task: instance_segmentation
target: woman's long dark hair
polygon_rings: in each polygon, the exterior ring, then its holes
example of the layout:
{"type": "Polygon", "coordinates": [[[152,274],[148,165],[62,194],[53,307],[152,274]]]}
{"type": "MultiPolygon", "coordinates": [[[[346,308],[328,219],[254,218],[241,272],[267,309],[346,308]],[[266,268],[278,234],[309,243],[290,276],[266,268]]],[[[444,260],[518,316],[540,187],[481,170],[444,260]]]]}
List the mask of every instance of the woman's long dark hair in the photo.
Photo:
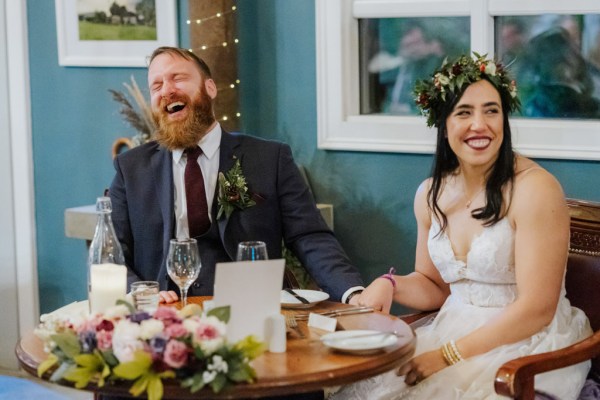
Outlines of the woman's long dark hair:
{"type": "MultiPolygon", "coordinates": [[[[503,189],[508,186],[511,191],[515,173],[514,163],[515,155],[512,146],[511,132],[508,118],[510,94],[506,91],[499,90],[503,115],[503,140],[499,150],[498,157],[488,173],[485,191],[486,201],[484,206],[476,209],[471,212],[473,218],[484,221],[483,226],[489,226],[493,225],[505,216],[509,205],[504,205],[503,189]]],[[[428,206],[441,221],[441,232],[447,227],[447,218],[439,206],[438,201],[446,178],[455,172],[459,165],[458,158],[449,145],[446,133],[446,120],[464,93],[468,85],[464,85],[457,95],[448,92],[448,100],[439,114],[436,150],[432,172],[432,184],[427,196],[428,206]]],[[[494,87],[493,83],[488,80],[494,87]]]]}

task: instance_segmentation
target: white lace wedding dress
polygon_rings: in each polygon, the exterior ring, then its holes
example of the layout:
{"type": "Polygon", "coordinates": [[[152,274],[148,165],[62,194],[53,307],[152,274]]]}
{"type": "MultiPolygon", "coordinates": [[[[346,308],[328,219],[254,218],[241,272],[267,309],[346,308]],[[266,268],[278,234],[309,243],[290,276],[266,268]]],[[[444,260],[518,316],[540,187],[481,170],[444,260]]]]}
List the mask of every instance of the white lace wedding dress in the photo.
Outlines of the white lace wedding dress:
{"type": "MultiPolygon", "coordinates": [[[[416,329],[417,343],[416,354],[439,348],[450,340],[460,338],[492,319],[517,297],[514,263],[514,232],[508,220],[504,218],[493,226],[487,227],[473,240],[466,263],[456,259],[448,236],[444,233],[436,236],[440,228],[438,223],[433,222],[429,235],[428,246],[431,257],[444,280],[450,284],[451,294],[432,323],[416,329]]],[[[493,383],[497,369],[505,362],[521,356],[560,349],[591,335],[591,329],[585,315],[581,310],[571,307],[563,289],[554,318],[548,326],[531,337],[516,343],[505,345],[486,353],[445,368],[412,387],[404,385],[404,377],[397,377],[394,371],[344,387],[329,398],[338,400],[345,399],[469,399],[478,400],[502,398],[495,394],[493,383]]],[[[575,399],[584,383],[590,364],[586,362],[560,370],[538,375],[535,384],[536,389],[555,396],[562,400],[575,399]]]]}

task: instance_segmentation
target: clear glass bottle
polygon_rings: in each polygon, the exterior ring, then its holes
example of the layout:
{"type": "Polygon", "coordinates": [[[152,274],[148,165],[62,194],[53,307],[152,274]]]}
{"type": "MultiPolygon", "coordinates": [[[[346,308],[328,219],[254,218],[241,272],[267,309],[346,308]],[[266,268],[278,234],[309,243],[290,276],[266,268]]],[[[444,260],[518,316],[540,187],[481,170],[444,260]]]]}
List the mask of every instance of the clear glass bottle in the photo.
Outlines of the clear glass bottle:
{"type": "Polygon", "coordinates": [[[111,216],[112,208],[110,197],[98,197],[96,204],[96,209],[98,217],[94,236],[89,249],[88,266],[88,295],[91,313],[102,312],[107,308],[114,305],[118,299],[124,299],[127,291],[127,275],[123,252],[114,229],[111,216]]]}

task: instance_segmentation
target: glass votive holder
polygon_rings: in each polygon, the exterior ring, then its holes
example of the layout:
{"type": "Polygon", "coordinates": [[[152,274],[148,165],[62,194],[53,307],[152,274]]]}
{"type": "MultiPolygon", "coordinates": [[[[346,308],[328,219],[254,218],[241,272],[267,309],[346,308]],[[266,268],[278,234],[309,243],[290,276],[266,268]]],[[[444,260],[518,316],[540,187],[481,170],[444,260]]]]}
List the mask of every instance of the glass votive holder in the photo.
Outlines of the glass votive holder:
{"type": "Polygon", "coordinates": [[[152,314],[157,310],[159,302],[159,283],[155,281],[140,281],[131,283],[131,293],[135,309],[139,311],[144,311],[152,314]]]}

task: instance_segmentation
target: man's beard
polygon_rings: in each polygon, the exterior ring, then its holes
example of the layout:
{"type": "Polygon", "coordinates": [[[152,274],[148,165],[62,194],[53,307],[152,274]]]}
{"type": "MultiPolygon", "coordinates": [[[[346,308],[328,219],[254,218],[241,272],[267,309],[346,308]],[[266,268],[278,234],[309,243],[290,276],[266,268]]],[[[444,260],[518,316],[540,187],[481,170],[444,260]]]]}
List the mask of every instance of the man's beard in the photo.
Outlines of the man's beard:
{"type": "Polygon", "coordinates": [[[196,146],[200,140],[207,132],[215,120],[212,107],[212,100],[203,87],[202,87],[197,97],[192,100],[188,97],[178,98],[163,99],[159,105],[160,109],[153,111],[153,116],[157,126],[156,139],[159,144],[170,150],[191,148],[196,146]],[[170,121],[168,117],[169,114],[165,111],[166,105],[177,100],[182,100],[187,106],[191,108],[184,120],[170,121]]]}

